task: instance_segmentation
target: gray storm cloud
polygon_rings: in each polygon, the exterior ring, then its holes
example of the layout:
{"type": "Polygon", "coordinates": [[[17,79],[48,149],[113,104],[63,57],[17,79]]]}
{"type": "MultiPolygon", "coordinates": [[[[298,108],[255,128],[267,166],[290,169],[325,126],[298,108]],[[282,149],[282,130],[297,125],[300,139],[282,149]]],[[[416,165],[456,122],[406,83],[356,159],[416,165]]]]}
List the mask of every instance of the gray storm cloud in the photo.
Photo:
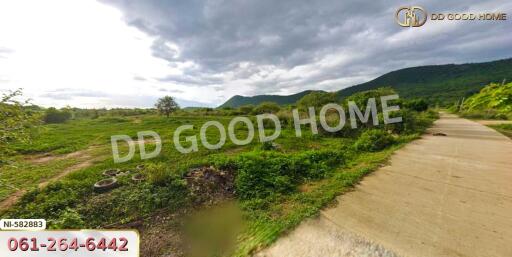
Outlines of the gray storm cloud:
{"type": "MultiPolygon", "coordinates": [[[[196,64],[182,75],[172,75],[155,79],[186,85],[220,86],[235,81],[243,82],[251,94],[299,91],[307,89],[320,89],[335,90],[368,80],[391,70],[418,65],[471,62],[477,62],[512,57],[510,20],[499,22],[429,22],[420,28],[402,28],[394,22],[394,12],[400,6],[410,4],[403,1],[394,1],[284,0],[278,1],[262,0],[246,1],[200,0],[178,1],[151,0],[147,1],[123,0],[102,0],[122,10],[127,23],[157,38],[152,47],[153,55],[168,61],[172,67],[190,61],[196,64]]],[[[425,7],[428,11],[437,12],[496,11],[512,13],[512,3],[508,1],[470,1],[461,2],[449,1],[420,1],[415,4],[425,7]]]]}

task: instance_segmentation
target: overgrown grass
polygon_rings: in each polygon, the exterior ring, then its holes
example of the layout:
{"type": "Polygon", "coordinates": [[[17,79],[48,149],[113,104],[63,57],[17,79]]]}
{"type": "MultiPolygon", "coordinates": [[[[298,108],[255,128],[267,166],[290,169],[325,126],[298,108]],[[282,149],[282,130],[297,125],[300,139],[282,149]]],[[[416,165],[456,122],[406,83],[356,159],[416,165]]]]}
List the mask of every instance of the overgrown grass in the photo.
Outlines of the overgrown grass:
{"type": "MultiPolygon", "coordinates": [[[[30,190],[39,196],[33,201],[23,201],[18,204],[13,213],[17,215],[48,218],[52,220],[57,219],[64,207],[73,209],[78,203],[85,204],[93,194],[92,185],[103,177],[102,170],[116,168],[133,170],[136,165],[143,163],[160,163],[165,165],[167,174],[173,174],[178,177],[192,167],[204,165],[217,155],[231,156],[261,148],[257,140],[247,146],[237,146],[228,140],[223,148],[219,151],[208,150],[200,146],[199,151],[187,154],[182,154],[175,149],[172,141],[172,132],[179,126],[185,124],[192,124],[196,128],[192,131],[188,131],[182,136],[198,135],[200,126],[209,119],[194,117],[172,117],[168,119],[161,117],[148,116],[142,117],[126,122],[95,120],[85,120],[73,121],[63,124],[42,126],[41,133],[31,144],[20,144],[15,146],[18,151],[24,153],[33,153],[48,152],[55,156],[62,157],[61,153],[68,153],[78,150],[85,150],[88,146],[95,145],[94,151],[88,152],[91,156],[87,159],[100,158],[94,165],[77,171],[62,179],[58,190],[52,190],[52,183],[47,189],[39,190],[34,189],[37,185],[57,175],[65,169],[82,162],[75,157],[71,158],[63,158],[41,163],[32,163],[25,154],[15,157],[9,165],[3,166],[0,176],[2,183],[10,186],[3,186],[0,190],[0,199],[4,199],[17,189],[30,190]],[[110,148],[110,135],[125,134],[135,138],[137,131],[153,130],[159,133],[163,141],[162,153],[156,158],[144,162],[136,155],[132,161],[121,164],[114,164],[110,148]],[[37,208],[36,205],[44,205],[48,200],[60,208],[52,208],[47,212],[45,208],[37,208]],[[72,200],[75,194],[68,195],[60,193],[69,190],[80,191],[76,200],[72,200]]],[[[335,141],[327,138],[314,138],[306,130],[302,140],[297,140],[293,131],[289,129],[284,129],[280,138],[275,141],[280,147],[281,151],[290,153],[312,148],[336,147],[343,144],[343,139],[335,141]]],[[[208,129],[207,134],[209,141],[213,143],[220,139],[217,131],[208,129]]],[[[243,128],[236,131],[237,138],[243,138],[248,133],[243,128]]],[[[128,184],[115,190],[121,191],[133,191],[133,186],[128,184]]],[[[215,118],[227,126],[230,117],[217,117],[215,118]]],[[[121,146],[121,154],[127,153],[127,146],[121,146]]],[[[86,222],[86,224],[101,224],[97,222],[86,222]]]]}
{"type": "Polygon", "coordinates": [[[503,120],[512,119],[512,83],[502,84],[491,83],[483,88],[479,93],[473,95],[464,101],[462,105],[456,105],[451,108],[452,111],[456,111],[463,117],[473,119],[492,119],[503,120]]]}
{"type": "Polygon", "coordinates": [[[2,185],[0,188],[0,201],[4,199],[9,195],[20,189],[28,189],[35,186],[43,181],[48,179],[56,175],[61,171],[77,163],[77,161],[72,159],[54,161],[46,165],[41,165],[33,164],[24,160],[20,157],[14,162],[2,167],[2,171],[0,175],[0,180],[2,181],[2,185]]]}
{"type": "MultiPolygon", "coordinates": [[[[234,256],[246,256],[257,248],[272,243],[281,233],[292,228],[305,218],[315,215],[338,195],[348,190],[365,175],[374,170],[395,150],[418,136],[436,117],[435,113],[404,110],[399,113],[405,118],[403,124],[396,124],[375,126],[364,124],[357,130],[348,129],[334,134],[312,134],[309,127],[303,127],[303,136],[297,139],[294,129],[289,125],[284,127],[280,137],[271,144],[263,145],[256,140],[245,146],[236,146],[229,139],[221,150],[208,150],[201,146],[197,152],[182,154],[175,149],[172,140],[174,131],[179,125],[194,124],[194,130],[183,133],[182,137],[197,135],[202,124],[209,120],[217,120],[226,126],[231,117],[170,117],[144,116],[73,121],[63,124],[44,126],[39,137],[30,144],[19,144],[12,147],[20,153],[32,153],[49,152],[53,154],[69,153],[95,145],[96,150],[92,152],[90,158],[102,157],[95,165],[74,172],[42,189],[33,188],[39,183],[54,176],[64,169],[81,161],[67,158],[34,165],[27,161],[24,156],[18,156],[2,175],[3,181],[29,191],[15,206],[0,216],[22,218],[46,218],[52,228],[92,228],[119,225],[149,216],[157,211],[172,212],[195,204],[181,174],[195,167],[209,165],[234,172],[236,199],[248,224],[248,229],[242,232],[234,256]],[[110,135],[125,134],[135,138],[137,131],[152,130],[160,134],[163,141],[162,153],[156,158],[144,161],[137,157],[126,163],[114,164],[110,151],[110,135]],[[116,168],[133,171],[137,164],[151,165],[152,174],[147,174],[149,179],[141,183],[133,183],[128,176],[119,178],[119,186],[108,193],[98,194],[93,191],[93,184],[104,177],[101,173],[106,169],[116,168]]],[[[219,133],[213,129],[206,132],[210,144],[219,141],[219,133]]],[[[244,138],[248,132],[242,127],[236,127],[237,138],[244,138]]],[[[0,197],[8,195],[12,190],[0,191],[0,197]]],[[[122,146],[121,151],[125,154],[127,146],[122,146]]]]}
{"type": "Polygon", "coordinates": [[[379,152],[362,154],[349,161],[345,166],[335,169],[331,176],[317,181],[311,181],[297,188],[296,192],[288,195],[280,195],[270,199],[264,203],[255,203],[263,208],[254,208],[252,203],[246,203],[246,212],[249,216],[249,229],[241,237],[240,243],[234,256],[246,256],[256,249],[267,246],[274,242],[282,233],[295,227],[304,219],[318,214],[320,210],[333,201],[335,197],[348,191],[366,175],[374,170],[387,160],[391,153],[405,144],[405,142],[379,152]]]}

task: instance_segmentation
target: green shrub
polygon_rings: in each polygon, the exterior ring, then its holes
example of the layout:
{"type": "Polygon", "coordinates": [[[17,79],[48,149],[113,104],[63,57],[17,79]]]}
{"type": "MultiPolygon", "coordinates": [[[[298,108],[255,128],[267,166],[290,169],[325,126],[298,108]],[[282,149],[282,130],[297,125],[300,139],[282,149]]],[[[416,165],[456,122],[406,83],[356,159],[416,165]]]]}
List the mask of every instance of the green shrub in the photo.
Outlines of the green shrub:
{"type": "Polygon", "coordinates": [[[265,198],[274,194],[286,194],[294,191],[297,185],[308,179],[315,179],[324,177],[326,173],[334,167],[344,164],[344,154],[338,150],[325,150],[315,151],[308,151],[297,154],[286,154],[275,152],[259,152],[257,151],[240,155],[236,161],[237,175],[235,183],[237,194],[240,198],[245,200],[259,198],[265,198]]]}
{"type": "Polygon", "coordinates": [[[48,124],[53,123],[63,123],[70,119],[72,115],[71,114],[70,112],[66,110],[62,111],[56,109],[52,107],[53,108],[48,108],[45,112],[43,119],[44,122],[48,124]]]}
{"type": "MultiPolygon", "coordinates": [[[[380,97],[383,96],[393,95],[397,93],[393,88],[389,87],[382,87],[380,88],[358,92],[349,96],[344,99],[344,106],[348,106],[348,102],[353,101],[362,111],[366,108],[369,98],[375,98],[377,108],[379,113],[382,112],[381,100],[380,97]]],[[[400,102],[400,98],[394,101],[388,102],[388,105],[392,105],[400,102]]]]}
{"type": "Polygon", "coordinates": [[[70,209],[68,208],[62,212],[58,220],[51,222],[51,224],[50,228],[53,229],[83,229],[85,224],[80,215],[76,210],[70,209]]]}
{"type": "Polygon", "coordinates": [[[307,111],[309,107],[313,107],[315,108],[317,112],[319,112],[321,108],[325,105],[329,103],[334,103],[338,101],[336,94],[334,93],[319,91],[314,91],[304,96],[298,101],[297,102],[297,106],[302,110],[303,110],[307,111]]]}
{"type": "Polygon", "coordinates": [[[274,149],[276,149],[275,144],[271,141],[265,141],[267,142],[262,142],[260,146],[260,149],[264,151],[276,150],[274,149]]]}
{"type": "MultiPolygon", "coordinates": [[[[344,99],[343,104],[345,110],[349,111],[349,103],[353,102],[363,113],[366,109],[369,99],[374,98],[376,102],[376,107],[378,115],[382,113],[382,102],[380,97],[384,96],[393,95],[397,93],[392,88],[388,87],[383,87],[375,89],[366,91],[359,92],[352,95],[344,99]]],[[[372,120],[373,117],[370,117],[366,123],[362,123],[360,119],[356,119],[357,128],[370,128],[374,127],[372,120]]],[[[401,105],[402,99],[397,99],[392,101],[388,101],[388,106],[397,105],[401,105]]],[[[350,126],[350,119],[348,114],[347,117],[347,124],[344,126],[350,126]]]]}
{"type": "MultiPolygon", "coordinates": [[[[208,165],[212,165],[222,170],[230,170],[228,171],[236,170],[236,159],[233,157],[229,157],[225,155],[214,155],[209,158],[209,160],[208,165]]],[[[203,165],[197,165],[200,166],[205,166],[203,165]]]]}
{"type": "Polygon", "coordinates": [[[289,160],[283,155],[270,152],[266,153],[256,152],[245,154],[240,156],[237,161],[237,165],[238,171],[235,183],[237,193],[241,199],[262,198],[274,193],[283,193],[293,190],[294,184],[291,177],[287,174],[289,170],[289,160]]]}
{"type": "Polygon", "coordinates": [[[388,133],[382,130],[375,129],[371,129],[366,131],[362,133],[355,143],[355,148],[360,151],[368,151],[373,152],[381,150],[391,145],[395,142],[394,138],[388,133]]]}
{"type": "Polygon", "coordinates": [[[171,178],[171,173],[169,169],[163,164],[159,163],[158,164],[150,163],[145,167],[144,172],[144,173],[148,179],[149,182],[156,185],[163,185],[167,183],[171,178]]]}
{"type": "MultiPolygon", "coordinates": [[[[419,133],[423,133],[425,129],[432,125],[433,121],[439,117],[438,113],[432,110],[428,110],[423,112],[417,112],[409,109],[405,108],[390,113],[390,118],[403,117],[401,122],[385,124],[383,129],[394,134],[401,135],[405,135],[419,133]]],[[[384,125],[384,120],[381,112],[379,115],[379,123],[384,125]]]]}
{"type": "Polygon", "coordinates": [[[395,134],[406,134],[414,131],[415,126],[416,122],[416,113],[413,112],[406,109],[400,109],[400,110],[389,113],[389,118],[394,118],[399,117],[403,118],[401,122],[391,123],[385,124],[383,114],[379,112],[379,123],[384,125],[385,130],[395,134]]]}
{"type": "Polygon", "coordinates": [[[280,110],[280,106],[277,104],[273,102],[263,102],[257,106],[258,107],[254,108],[254,112],[257,114],[272,113],[276,113],[280,110]]]}
{"type": "Polygon", "coordinates": [[[293,117],[291,112],[287,110],[280,110],[276,115],[278,118],[283,128],[288,127],[293,127],[294,122],[293,117]]]}
{"type": "Polygon", "coordinates": [[[404,107],[418,112],[426,111],[427,110],[429,106],[427,101],[423,99],[416,99],[412,100],[406,101],[404,103],[404,107]]]}
{"type": "Polygon", "coordinates": [[[244,114],[246,115],[251,114],[254,109],[254,106],[252,105],[243,105],[243,106],[238,107],[240,114],[244,114]]]}

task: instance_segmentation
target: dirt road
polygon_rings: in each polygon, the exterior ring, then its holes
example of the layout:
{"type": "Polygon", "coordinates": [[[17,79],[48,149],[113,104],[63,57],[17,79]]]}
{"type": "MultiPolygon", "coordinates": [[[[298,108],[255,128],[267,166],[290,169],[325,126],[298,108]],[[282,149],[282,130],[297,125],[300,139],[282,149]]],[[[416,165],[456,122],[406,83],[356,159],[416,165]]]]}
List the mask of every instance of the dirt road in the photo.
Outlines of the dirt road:
{"type": "Polygon", "coordinates": [[[418,256],[466,256],[485,257],[500,256],[505,257],[512,256],[512,140],[483,125],[444,113],[431,130],[435,132],[444,132],[448,136],[437,136],[427,135],[401,149],[394,154],[389,165],[378,170],[364,179],[354,191],[338,197],[338,206],[323,211],[320,217],[306,221],[288,235],[281,238],[272,246],[258,254],[258,256],[309,256],[418,256]]]}
{"type": "MultiPolygon", "coordinates": [[[[58,156],[46,154],[40,155],[32,156],[26,159],[28,161],[34,164],[39,165],[44,165],[50,162],[55,161],[61,160],[72,159],[78,160],[78,163],[67,167],[53,177],[43,180],[36,186],[41,189],[47,186],[51,182],[57,181],[64,177],[70,173],[92,166],[96,161],[100,161],[104,159],[104,157],[93,156],[92,153],[98,147],[92,146],[86,149],[63,155],[58,156]]],[[[15,204],[27,191],[26,189],[19,189],[13,193],[5,199],[0,202],[0,211],[6,210],[15,204]]]]}

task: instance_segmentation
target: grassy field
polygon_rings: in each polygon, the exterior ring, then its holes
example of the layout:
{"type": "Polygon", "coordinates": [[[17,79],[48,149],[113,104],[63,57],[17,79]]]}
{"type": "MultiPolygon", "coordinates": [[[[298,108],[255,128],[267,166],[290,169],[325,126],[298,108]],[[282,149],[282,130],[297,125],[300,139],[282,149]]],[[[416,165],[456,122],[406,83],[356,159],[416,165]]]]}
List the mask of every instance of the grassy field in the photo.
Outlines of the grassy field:
{"type": "MultiPolygon", "coordinates": [[[[436,117],[435,113],[403,110],[404,123],[400,124],[373,127],[365,125],[357,130],[348,129],[332,134],[322,132],[314,136],[308,127],[303,127],[303,135],[298,139],[291,124],[284,126],[280,137],[272,143],[261,144],[256,140],[246,146],[238,146],[227,140],[225,146],[218,150],[207,150],[199,143],[199,151],[185,154],[176,151],[172,141],[174,131],[179,125],[192,124],[196,129],[183,133],[183,136],[198,135],[202,123],[215,119],[226,126],[233,116],[172,116],[168,118],[154,115],[71,120],[63,124],[44,125],[38,128],[37,137],[30,143],[20,143],[9,146],[18,153],[9,164],[2,167],[1,180],[5,186],[0,188],[0,200],[9,202],[14,194],[23,194],[16,204],[3,211],[1,217],[32,218],[46,218],[50,228],[135,228],[140,230],[144,241],[167,234],[166,241],[143,250],[142,256],[156,256],[167,251],[183,251],[176,248],[186,237],[180,224],[192,214],[226,203],[233,203],[240,214],[243,225],[235,232],[231,244],[202,244],[194,249],[205,249],[210,256],[246,256],[260,247],[270,244],[284,232],[292,228],[305,218],[316,214],[338,195],[348,190],[364,176],[386,161],[393,151],[419,136],[436,117]],[[114,165],[111,152],[110,135],[126,134],[135,139],[137,131],[155,130],[163,140],[162,152],[158,157],[144,161],[137,157],[128,162],[114,165]],[[93,184],[104,177],[103,170],[114,168],[136,172],[136,166],[144,163],[145,169],[140,172],[148,178],[143,183],[134,183],[129,176],[118,177],[119,187],[102,194],[94,192],[93,184]],[[189,179],[195,167],[212,173],[215,179],[210,181],[205,176],[189,179]]],[[[219,138],[218,132],[212,129],[207,131],[207,139],[214,144],[219,138]]],[[[237,138],[244,138],[248,132],[244,125],[236,128],[237,138]]],[[[213,235],[202,242],[211,242],[219,235],[213,235]]],[[[122,147],[121,152],[127,152],[127,147],[122,147]]],[[[230,230],[222,227],[221,232],[230,230]]]]}

